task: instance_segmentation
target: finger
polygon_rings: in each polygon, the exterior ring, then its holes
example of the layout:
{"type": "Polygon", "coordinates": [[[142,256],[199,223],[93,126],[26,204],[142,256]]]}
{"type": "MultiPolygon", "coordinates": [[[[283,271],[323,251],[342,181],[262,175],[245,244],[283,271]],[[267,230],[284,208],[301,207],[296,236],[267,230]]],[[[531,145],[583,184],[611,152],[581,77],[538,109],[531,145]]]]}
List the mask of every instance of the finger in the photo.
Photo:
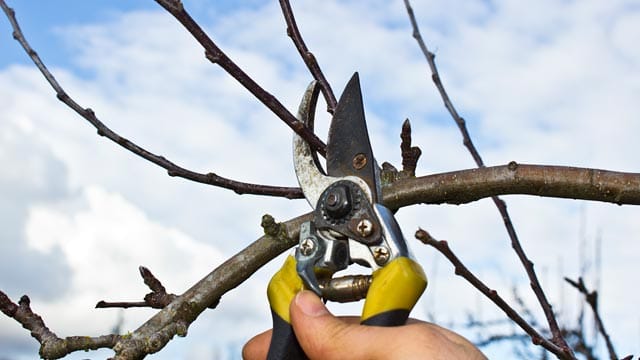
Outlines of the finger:
{"type": "Polygon", "coordinates": [[[326,359],[365,358],[372,359],[373,355],[379,352],[379,345],[371,343],[371,338],[377,329],[373,327],[362,326],[356,323],[349,323],[332,315],[326,308],[320,299],[313,293],[309,291],[302,291],[295,298],[291,305],[290,310],[292,325],[298,340],[306,355],[311,359],[326,359]]]}
{"type": "Polygon", "coordinates": [[[269,330],[257,335],[248,341],[244,346],[242,350],[242,356],[243,360],[262,360],[266,359],[269,348],[270,343],[272,334],[272,330],[269,330]]]}

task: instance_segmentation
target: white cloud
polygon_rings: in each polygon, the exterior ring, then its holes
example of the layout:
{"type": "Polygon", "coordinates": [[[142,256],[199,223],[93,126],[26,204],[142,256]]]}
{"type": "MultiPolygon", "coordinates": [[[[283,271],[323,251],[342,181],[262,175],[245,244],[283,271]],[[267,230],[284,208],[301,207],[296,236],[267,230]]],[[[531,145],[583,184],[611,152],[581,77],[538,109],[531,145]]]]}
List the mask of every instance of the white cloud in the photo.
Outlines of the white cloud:
{"type": "MultiPolygon", "coordinates": [[[[109,321],[87,322],[86,318],[97,313],[91,307],[99,299],[116,301],[139,298],[148,291],[142,283],[137,271],[138,266],[145,265],[162,281],[169,291],[180,293],[224,260],[224,255],[210,246],[195,241],[178,230],[154,223],[145,214],[119,195],[110,193],[98,187],[89,187],[82,192],[79,199],[72,199],[73,204],[40,205],[31,208],[26,226],[27,242],[33,249],[47,254],[58,248],[71,270],[70,288],[66,295],[52,304],[48,304],[43,307],[48,316],[47,321],[61,333],[72,334],[86,332],[97,333],[104,332],[109,326],[109,321]],[[70,307],[80,310],[69,313],[63,309],[70,307]]],[[[105,311],[114,325],[114,312],[105,311]]],[[[135,321],[144,319],[137,315],[135,321]]]]}

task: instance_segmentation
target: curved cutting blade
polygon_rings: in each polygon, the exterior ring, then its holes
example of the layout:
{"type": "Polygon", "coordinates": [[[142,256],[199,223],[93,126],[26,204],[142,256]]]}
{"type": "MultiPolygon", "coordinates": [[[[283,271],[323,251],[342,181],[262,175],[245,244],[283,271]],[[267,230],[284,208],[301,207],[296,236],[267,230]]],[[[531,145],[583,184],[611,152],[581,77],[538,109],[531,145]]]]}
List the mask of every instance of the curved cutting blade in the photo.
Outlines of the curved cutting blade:
{"type": "Polygon", "coordinates": [[[337,105],[330,127],[327,148],[327,172],[329,176],[337,177],[354,176],[358,177],[365,181],[370,189],[373,196],[373,202],[377,202],[377,198],[380,193],[376,162],[374,158],[367,130],[360,84],[357,71],[348,82],[337,105]]]}
{"type": "MultiPolygon", "coordinates": [[[[317,158],[317,154],[312,151],[308,143],[298,135],[294,133],[293,144],[294,166],[298,182],[307,200],[314,209],[323,191],[337,179],[326,176],[323,172],[317,158]]],[[[305,92],[298,111],[298,119],[302,122],[311,130],[313,130],[314,117],[319,91],[319,87],[316,81],[312,81],[305,92]]]]}

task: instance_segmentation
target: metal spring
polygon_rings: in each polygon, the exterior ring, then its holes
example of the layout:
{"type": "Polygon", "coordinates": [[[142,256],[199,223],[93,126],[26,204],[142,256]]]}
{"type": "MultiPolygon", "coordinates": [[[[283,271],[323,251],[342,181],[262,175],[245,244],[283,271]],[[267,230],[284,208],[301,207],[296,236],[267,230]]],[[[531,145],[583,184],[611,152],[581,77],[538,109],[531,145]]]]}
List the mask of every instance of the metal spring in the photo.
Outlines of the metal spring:
{"type": "Polygon", "coordinates": [[[320,280],[319,285],[322,292],[322,297],[326,300],[343,303],[358,301],[366,297],[370,285],[372,281],[372,275],[348,275],[346,276],[320,280]]]}

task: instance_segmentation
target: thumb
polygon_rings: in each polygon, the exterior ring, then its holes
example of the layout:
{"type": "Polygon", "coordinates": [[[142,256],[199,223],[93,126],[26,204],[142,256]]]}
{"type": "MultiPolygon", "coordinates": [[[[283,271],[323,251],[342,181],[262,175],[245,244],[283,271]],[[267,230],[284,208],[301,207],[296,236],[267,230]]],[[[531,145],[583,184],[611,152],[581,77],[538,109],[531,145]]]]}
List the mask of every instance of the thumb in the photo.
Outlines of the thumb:
{"type": "Polygon", "coordinates": [[[297,339],[307,356],[311,359],[371,358],[378,352],[376,341],[371,341],[376,338],[373,333],[376,329],[372,327],[361,326],[357,324],[350,324],[332,315],[325,306],[319,297],[312,292],[306,290],[298,293],[292,302],[290,308],[291,322],[297,339]]]}

